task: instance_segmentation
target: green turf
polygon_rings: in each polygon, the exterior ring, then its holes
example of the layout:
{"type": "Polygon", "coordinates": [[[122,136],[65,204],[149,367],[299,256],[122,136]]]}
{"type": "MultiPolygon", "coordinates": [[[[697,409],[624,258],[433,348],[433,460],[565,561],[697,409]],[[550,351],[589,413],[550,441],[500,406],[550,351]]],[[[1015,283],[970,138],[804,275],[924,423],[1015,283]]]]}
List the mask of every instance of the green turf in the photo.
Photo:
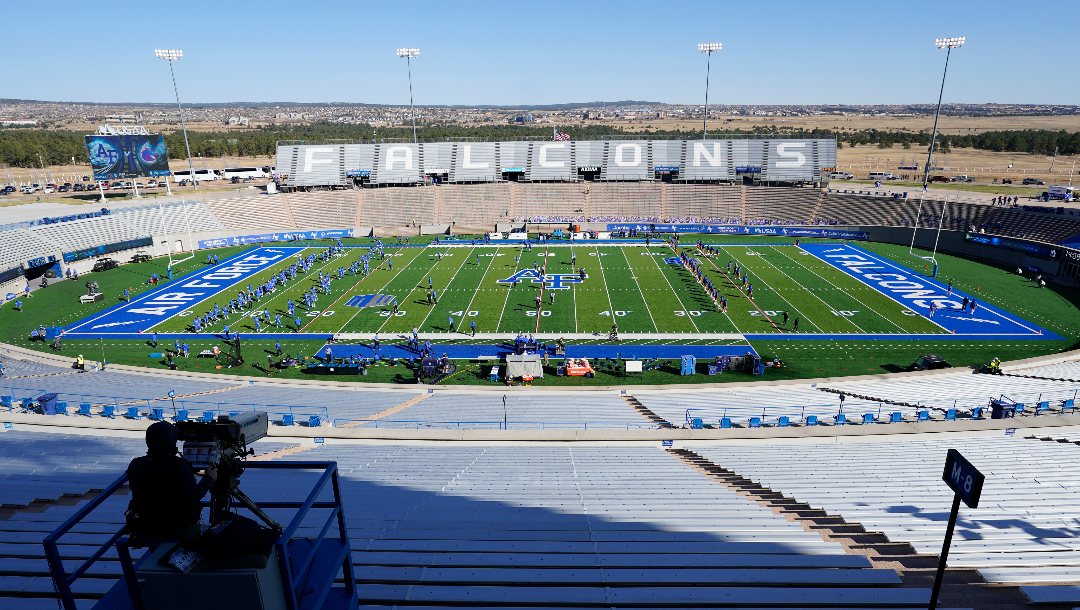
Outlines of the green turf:
{"type": "MultiPolygon", "coordinates": [[[[304,333],[383,333],[384,342],[418,327],[422,332],[445,332],[450,316],[459,330],[476,320],[478,332],[594,333],[603,337],[616,320],[622,332],[655,333],[658,341],[668,333],[791,333],[795,317],[800,319],[799,332],[852,333],[943,333],[921,316],[904,315],[902,306],[793,246],[788,238],[706,236],[707,243],[723,245],[715,257],[702,259],[705,272],[729,299],[728,312],[722,314],[687,269],[663,262],[675,253],[666,245],[623,247],[580,245],[525,250],[521,247],[481,248],[467,246],[388,249],[388,260],[372,262],[372,274],[332,281],[330,294],[321,295],[314,311],[300,311],[304,333]],[[510,287],[496,281],[546,260],[549,273],[573,273],[583,268],[589,279],[566,290],[555,291],[552,304],[547,290],[539,313],[534,304],[540,286],[526,281],[510,287]],[[389,307],[357,309],[343,304],[356,294],[391,294],[400,300],[396,316],[389,307]],[[727,269],[728,261],[744,266],[755,289],[752,301],[727,269]],[[439,294],[438,304],[427,303],[428,277],[439,294]],[[789,313],[789,324],[782,324],[783,311],[789,313]]],[[[1080,334],[1080,290],[1040,287],[1008,270],[939,253],[940,276],[965,291],[1066,337],[1059,341],[781,341],[755,341],[754,346],[766,359],[781,358],[787,366],[767,372],[766,380],[890,372],[899,369],[924,353],[937,353],[958,367],[983,363],[996,356],[1009,361],[1075,347],[1080,334]]],[[[165,260],[158,259],[71,281],[60,281],[26,299],[21,313],[8,304],[0,309],[0,339],[13,344],[47,350],[44,344],[28,342],[29,331],[39,325],[71,324],[117,302],[118,295],[128,286],[136,295],[150,288],[144,281],[152,273],[165,274],[165,260]],[[103,303],[84,305],[77,302],[91,276],[109,298],[103,303]]],[[[657,371],[627,376],[603,370],[594,381],[548,376],[539,385],[595,385],[599,383],[684,383],[750,380],[744,374],[681,377],[672,361],[657,371]]],[[[148,359],[151,347],[139,341],[68,340],[63,353],[98,359],[104,346],[108,362],[164,368],[164,361],[148,359]]],[[[221,370],[213,360],[190,358],[179,362],[180,370],[265,375],[265,353],[274,343],[252,337],[245,342],[246,365],[221,370]]],[[[257,304],[286,318],[285,303],[307,289],[320,270],[329,274],[359,258],[367,249],[354,248],[257,304]]],[[[859,244],[865,249],[927,274],[929,264],[900,245],[859,244]]],[[[413,379],[412,372],[400,365],[375,367],[360,381],[402,383],[413,379]]],[[[487,384],[487,364],[462,362],[461,371],[445,384],[487,384]]],[[[300,338],[286,342],[286,353],[313,354],[323,341],[300,338]]],[[[163,332],[186,330],[191,315],[169,318],[155,329],[163,332]]],[[[189,309],[199,314],[235,295],[234,289],[189,309]]],[[[201,256],[173,268],[178,277],[204,267],[201,256]]],[[[248,333],[254,330],[249,318],[232,317],[230,328],[248,333]]],[[[193,354],[217,342],[210,335],[204,340],[189,340],[193,354]]],[[[245,246],[216,250],[223,259],[242,251],[245,246]]],[[[274,374],[289,378],[310,378],[297,369],[274,374]]],[[[256,285],[276,270],[267,269],[250,280],[256,285]]],[[[305,253],[321,251],[328,243],[312,243],[305,253]]],[[[371,240],[346,240],[347,244],[368,244],[371,240]]],[[[697,236],[684,236],[683,244],[696,242],[697,236]]],[[[210,328],[220,332],[224,322],[210,328]]],[[[295,330],[290,319],[285,330],[295,330]]]]}

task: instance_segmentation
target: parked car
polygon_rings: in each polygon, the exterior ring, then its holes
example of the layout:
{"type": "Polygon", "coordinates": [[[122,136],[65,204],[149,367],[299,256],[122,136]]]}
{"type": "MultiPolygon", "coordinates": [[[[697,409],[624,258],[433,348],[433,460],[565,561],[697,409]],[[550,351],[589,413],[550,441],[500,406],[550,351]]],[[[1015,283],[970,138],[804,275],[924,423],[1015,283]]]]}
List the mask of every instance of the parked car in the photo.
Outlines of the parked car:
{"type": "Polygon", "coordinates": [[[854,175],[848,172],[836,171],[828,174],[829,179],[842,180],[848,180],[854,178],[854,175]]]}
{"type": "Polygon", "coordinates": [[[48,194],[55,193],[57,189],[55,185],[50,184],[45,186],[44,193],[48,194]]]}
{"type": "Polygon", "coordinates": [[[57,192],[64,193],[69,191],[71,187],[69,185],[65,184],[66,185],[60,185],[56,190],[57,192]]]}
{"type": "Polygon", "coordinates": [[[950,364],[938,355],[928,354],[919,357],[908,369],[917,371],[930,370],[936,370],[940,369],[951,368],[950,364]]]}
{"type": "Polygon", "coordinates": [[[159,185],[157,180],[150,180],[146,183],[145,187],[148,188],[157,188],[159,185]]]}
{"type": "Polygon", "coordinates": [[[1040,179],[1034,178],[1024,178],[1022,182],[1023,185],[1045,185],[1046,183],[1045,181],[1040,179]]]}
{"type": "Polygon", "coordinates": [[[972,177],[965,175],[958,175],[951,178],[951,182],[970,183],[976,181],[972,177]]]}
{"type": "Polygon", "coordinates": [[[147,262],[153,259],[149,254],[144,252],[140,252],[132,255],[130,262],[135,263],[147,262]]]}
{"type": "Polygon", "coordinates": [[[88,182],[91,181],[91,177],[89,176],[85,176],[85,175],[80,179],[84,182],[88,182]]]}
{"type": "Polygon", "coordinates": [[[96,261],[92,269],[93,272],[99,272],[117,268],[119,265],[113,258],[103,258],[96,261]]]}
{"type": "Polygon", "coordinates": [[[86,190],[86,186],[85,188],[84,185],[80,183],[77,183],[72,186],[72,191],[76,192],[80,192],[86,190]]]}
{"type": "Polygon", "coordinates": [[[947,183],[951,180],[946,176],[938,175],[931,176],[929,181],[933,183],[947,183]]]}

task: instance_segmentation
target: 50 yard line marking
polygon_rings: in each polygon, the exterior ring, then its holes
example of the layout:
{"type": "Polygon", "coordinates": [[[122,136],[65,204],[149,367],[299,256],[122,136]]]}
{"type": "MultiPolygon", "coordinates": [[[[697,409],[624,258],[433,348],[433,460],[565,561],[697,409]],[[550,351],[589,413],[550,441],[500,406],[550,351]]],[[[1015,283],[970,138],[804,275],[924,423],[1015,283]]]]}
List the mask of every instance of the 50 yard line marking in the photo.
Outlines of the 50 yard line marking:
{"type": "MultiPolygon", "coordinates": [[[[409,290],[403,299],[407,301],[411,298],[414,292],[422,289],[423,281],[422,275],[426,273],[430,277],[434,274],[434,270],[442,261],[441,251],[435,249],[440,246],[429,245],[422,249],[421,254],[413,258],[410,263],[422,257],[429,249],[433,251],[436,256],[435,261],[426,269],[417,282],[418,285],[409,290]]],[[[386,317],[383,323],[379,325],[375,332],[380,333],[384,332],[385,326],[392,321],[394,316],[392,315],[386,317]]],[[[432,304],[428,315],[433,311],[436,305],[432,304]]],[[[402,277],[400,272],[393,279],[402,277]]],[[[417,326],[413,328],[421,328],[421,326],[417,326]]],[[[402,273],[407,269],[403,268],[402,273]]],[[[406,268],[410,265],[406,264],[406,268]]]]}
{"type": "MultiPolygon", "coordinates": [[[[496,249],[489,258],[490,258],[488,266],[485,269],[480,279],[481,285],[476,288],[465,310],[465,315],[461,316],[463,321],[467,316],[468,311],[471,311],[474,303],[482,288],[482,284],[486,278],[498,255],[498,249],[496,249]]],[[[497,325],[493,331],[497,333],[497,325]]],[[[478,315],[475,317],[479,317],[479,310],[478,315]]]]}
{"type": "MultiPolygon", "coordinates": [[[[373,276],[374,272],[382,267],[383,262],[391,259],[393,253],[388,257],[380,261],[368,274],[363,276],[349,288],[345,290],[341,296],[333,302],[327,308],[321,309],[317,315],[313,317],[310,321],[302,326],[301,330],[306,327],[317,319],[322,316],[323,312],[329,310],[333,307],[367,279],[373,276]]],[[[341,333],[345,327],[352,318],[336,332],[341,333]]],[[[362,309],[357,308],[357,313],[362,309]]]]}
{"type": "MultiPolygon", "coordinates": [[[[804,268],[812,274],[823,280],[830,285],[844,293],[845,295],[859,303],[861,306],[883,318],[902,332],[908,332],[890,318],[877,311],[875,308],[869,306],[853,295],[848,293],[828,279],[816,272],[811,268],[802,264],[796,259],[788,255],[778,248],[774,246],[769,247],[775,249],[778,253],[787,258],[800,267],[804,268]]],[[[816,260],[821,260],[816,257],[812,257],[816,260]]]]}
{"type": "MultiPolygon", "coordinates": [[[[392,275],[381,287],[377,289],[376,294],[381,294],[385,288],[416,260],[420,258],[424,249],[421,249],[421,254],[416,255],[406,263],[404,267],[397,273],[392,275]]],[[[342,332],[365,308],[358,307],[354,313],[341,327],[337,332],[342,332]]],[[[391,253],[387,258],[380,262],[372,272],[363,279],[373,276],[374,272],[382,267],[382,263],[392,259],[395,253],[391,253]]]]}

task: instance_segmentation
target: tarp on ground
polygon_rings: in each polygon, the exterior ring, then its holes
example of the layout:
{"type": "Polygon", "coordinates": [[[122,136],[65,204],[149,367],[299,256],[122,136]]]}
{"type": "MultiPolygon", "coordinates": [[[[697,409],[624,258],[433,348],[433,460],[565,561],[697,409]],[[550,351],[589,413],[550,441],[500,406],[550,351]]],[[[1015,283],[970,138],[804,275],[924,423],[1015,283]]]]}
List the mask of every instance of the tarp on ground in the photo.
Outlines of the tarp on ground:
{"type": "Polygon", "coordinates": [[[543,370],[540,356],[536,354],[507,354],[505,357],[507,379],[515,379],[524,376],[531,376],[536,379],[543,378],[543,370]]]}

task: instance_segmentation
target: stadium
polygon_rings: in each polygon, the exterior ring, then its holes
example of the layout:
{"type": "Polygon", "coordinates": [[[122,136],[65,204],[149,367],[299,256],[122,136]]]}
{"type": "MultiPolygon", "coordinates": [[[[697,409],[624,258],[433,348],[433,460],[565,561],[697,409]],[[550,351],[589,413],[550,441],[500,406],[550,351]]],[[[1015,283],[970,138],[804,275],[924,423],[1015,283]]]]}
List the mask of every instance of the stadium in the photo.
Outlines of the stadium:
{"type": "MultiPolygon", "coordinates": [[[[168,196],[78,204],[45,202],[0,208],[0,584],[0,608],[631,608],[1069,608],[1080,604],[1077,395],[1080,390],[1080,211],[1073,205],[1011,206],[829,180],[837,168],[837,140],[715,134],[693,140],[647,136],[586,139],[557,131],[546,139],[278,143],[273,175],[245,189],[201,190],[176,178],[168,196]],[[171,422],[192,465],[217,471],[195,568],[173,555],[178,538],[144,538],[129,463],[151,445],[147,429],[171,422]],[[254,528],[222,541],[233,511],[254,528]]],[[[115,165],[95,170],[95,180],[168,176],[164,141],[150,133],[87,135],[88,157],[100,150],[115,165]]]]}

